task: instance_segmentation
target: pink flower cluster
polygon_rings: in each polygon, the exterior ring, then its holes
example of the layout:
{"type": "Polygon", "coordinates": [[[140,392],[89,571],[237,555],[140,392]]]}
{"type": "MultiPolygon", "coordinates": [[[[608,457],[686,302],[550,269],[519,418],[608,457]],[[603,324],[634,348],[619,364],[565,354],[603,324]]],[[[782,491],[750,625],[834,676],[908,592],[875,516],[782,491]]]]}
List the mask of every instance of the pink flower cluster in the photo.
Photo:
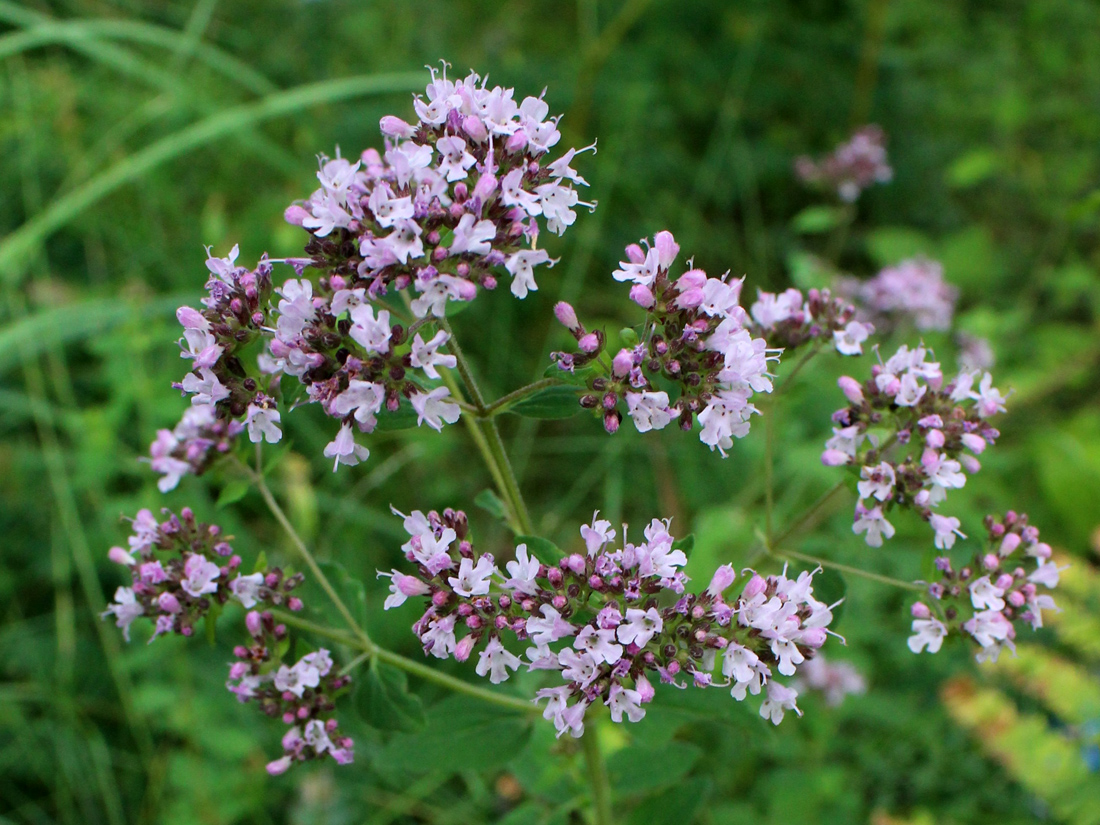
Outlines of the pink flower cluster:
{"type": "Polygon", "coordinates": [[[575,206],[595,207],[580,201],[573,184],[588,185],[570,165],[579,150],[571,149],[550,163],[546,155],[560,140],[556,117],[548,117],[548,105],[540,98],[528,97],[516,103],[513,89],[490,87],[475,72],[458,82],[446,78],[445,65],[442,78],[433,72],[425,97],[413,100],[418,120],[414,125],[392,115],[381,119],[381,129],[387,140],[384,154],[368,148],[354,164],[342,158],[321,158],[320,185],[307,202],[289,207],[285,218],[315,235],[305,249],[314,267],[343,276],[352,289],[364,287],[372,299],[384,295],[391,286],[399,290],[412,287],[419,296],[411,304],[416,315],[443,317],[447,301],[469,301],[480,287],[495,289],[499,266],[511,276],[511,292],[520,299],[536,288],[534,267],[553,263],[546,251],[536,248],[540,217],[550,231],[560,235],[576,220],[575,206]]]}
{"type": "MultiPolygon", "coordinates": [[[[234,246],[227,258],[215,258],[208,253],[207,266],[211,274],[206,286],[209,294],[203,299],[204,311],[182,306],[176,314],[185,331],[181,341],[182,357],[192,361],[193,369],[175,387],[190,395],[192,406],[211,408],[218,420],[243,419],[251,442],[266,440],[273,443],[281,439],[280,415],[260,380],[248,374],[240,357],[248,346],[262,335],[270,314],[269,300],[272,293],[271,263],[264,257],[254,271],[237,265],[238,247],[234,246]]],[[[167,456],[164,449],[172,442],[159,439],[153,446],[153,460],[167,456]]],[[[182,471],[182,465],[171,465],[164,461],[168,480],[182,471]]],[[[196,465],[188,459],[192,472],[196,465]]]]}
{"type": "Polygon", "coordinates": [[[788,351],[814,340],[831,338],[833,346],[841,355],[859,355],[863,353],[862,344],[875,329],[872,324],[855,320],[856,308],[842,299],[833,297],[828,289],[810,289],[805,299],[798,289],[790,288],[781,293],[758,292],[758,300],[751,306],[750,311],[754,324],[752,328],[753,333],[765,338],[770,346],[788,351]]]}
{"type": "Polygon", "coordinates": [[[234,651],[238,661],[230,665],[228,688],[241,702],[256,701],[267,716],[280,719],[290,727],[282,739],[283,756],[267,764],[267,772],[272,775],[282,774],[295,764],[328,756],[341,765],[352,763],[354,756],[352,739],[341,734],[338,721],[333,716],[336,695],[350,684],[351,677],[335,672],[330,652],[322,648],[302,656],[292,665],[281,663],[280,644],[284,642],[287,632],[284,625],[276,624],[270,612],[249,611],[245,619],[252,643],[236,647],[234,651]]]}
{"type": "Polygon", "coordinates": [[[867,125],[856,131],[847,142],[840,145],[829,155],[817,162],[806,156],[799,157],[795,163],[796,174],[805,183],[834,189],[842,200],[849,203],[854,202],[863,190],[876,183],[887,183],[893,178],[893,171],[887,162],[884,131],[876,125],[867,125]]]}
{"type": "Polygon", "coordinates": [[[792,685],[801,694],[813,691],[820,692],[828,706],[835,707],[841,704],[846,696],[863,694],[868,686],[866,680],[859,670],[849,662],[832,660],[819,653],[802,665],[792,685]]]}
{"type": "Polygon", "coordinates": [[[409,597],[426,596],[430,606],[413,626],[428,655],[465,661],[479,648],[476,672],[499,684],[521,667],[556,672],[564,683],[538,691],[537,698],[546,700],[544,715],[561,734],[582,735],[586,711],[596,701],[607,705],[615,722],[640,720],[654,695],[653,678],[680,687],[685,676],[697,687],[727,686],[736,700],[767,691],[759,713],[777,725],[787,710],[796,711],[797,691],[773,679],[773,669],[789,677],[824,644],[832,617],[831,607],[813,598],[812,571],[791,579],[784,574],[765,578],[751,571],[740,595],[728,601],[724,595],[737,577],[731,565],[720,567],[702,594],[685,593],[685,553],[670,534],[668,522],[654,519],[644,530],[642,543],[628,542],[624,524],[622,542],[615,542],[616,530],[597,513],[580,531],[585,550],[543,563],[522,543],[501,572],[491,554],[477,552],[468,537],[465,515],[448,509],[442,514],[415,511],[403,520],[410,539],[402,548],[417,570],[411,575],[394,570],[386,575],[392,581],[386,609],[402,605],[409,597]],[[523,659],[504,647],[507,639],[528,643],[523,659]]]}
{"type": "Polygon", "coordinates": [[[992,385],[992,377],[986,372],[975,389],[978,373],[961,372],[946,385],[939,363],[927,361],[928,352],[922,345],[911,351],[905,344],[889,360],[872,368],[872,379],[862,384],[848,375],[837,381],[851,405],[835,412],[833,434],[821,458],[826,465],[861,467],[853,531],[866,534],[867,545],[878,547],[896,531],[885,515],[892,507],[911,507],[934,528],[936,547],[950,549],[959,533],[960,520],[933,512],[946,497],[947,490],[964,487],[966,475],[981,469],[976,457],[1000,435],[987,420],[1004,409],[1005,398],[992,385]]]}
{"type": "Polygon", "coordinates": [[[145,459],[154,471],[163,475],[158,482],[158,488],[165,493],[175,489],[184,474],[201,475],[216,458],[230,450],[237,436],[246,428],[239,420],[219,418],[215,407],[206,403],[186,409],[180,421],[172,430],[158,429],[156,439],[150,446],[150,458],[145,459]]]}
{"type": "Polygon", "coordinates": [[[708,277],[703,270],[693,268],[673,279],[669,271],[680,249],[670,232],[661,231],[647,249],[635,243],[626,248],[626,259],[612,275],[618,281],[632,283],[630,298],[648,313],[635,345],[618,350],[607,369],[601,358],[605,342],[602,332],[587,333],[568,304],[558,304],[556,314],[578,341],[578,354],[555,353],[559,368],[573,373],[578,367],[593,367],[581,373],[590,392],[579,399],[582,407],[598,410],[609,433],[617,432],[621,420],[620,403],[624,404],[639,433],[663,428],[676,419],[681,430],[691,430],[696,416],[701,427],[700,440],[725,456],[734,438],[748,434],[751,414],[759,412],[750,400],[754,393],[773,390],[767,362],[778,360],[778,351],[769,349],[763,337],[752,337],[749,318],[739,303],[742,281],[708,277]],[[674,402],[662,386],[675,385],[680,393],[674,402]]]}
{"type": "Polygon", "coordinates": [[[1058,585],[1061,569],[1052,559],[1051,546],[1039,540],[1039,530],[1028,524],[1027,516],[1010,511],[999,521],[987,515],[988,543],[986,552],[975,555],[972,564],[955,571],[948,557],[935,560],[942,579],[929,585],[929,603],[917,602],[912,607],[912,632],[907,644],[913,652],[938,652],[951,629],[960,632],[980,646],[976,658],[996,660],[1004,646],[1015,653],[1016,624],[1025,623],[1037,629],[1043,626],[1042,610],[1058,610],[1052,596],[1039,593],[1038,587],[1053,589],[1058,585]]]}
{"type": "Polygon", "coordinates": [[[945,280],[943,266],[939,262],[920,257],[906,260],[882,270],[870,280],[862,282],[854,278],[843,278],[837,284],[837,291],[857,304],[863,320],[873,321],[878,328],[887,329],[910,323],[918,330],[946,330],[950,328],[959,290],[945,280]]]}
{"type": "Polygon", "coordinates": [[[289,594],[301,580],[300,576],[284,578],[281,571],[244,575],[238,572],[241,562],[217,525],[197,523],[191,510],[185,507],[178,516],[166,510],[167,519],[159,522],[149,509],[140,510],[132,522],[133,534],[128,541],[128,548],[112,547],[108,558],[127,568],[132,580],[131,586],[120,586],[102,617],[113,616],[128,641],[130,626],[135,619],[144,616],[154,620],[155,626],[151,642],[159,635],[170,632],[191,636],[196,624],[215,604],[223,605],[232,597],[248,609],[260,601],[301,609],[301,601],[289,594]]]}

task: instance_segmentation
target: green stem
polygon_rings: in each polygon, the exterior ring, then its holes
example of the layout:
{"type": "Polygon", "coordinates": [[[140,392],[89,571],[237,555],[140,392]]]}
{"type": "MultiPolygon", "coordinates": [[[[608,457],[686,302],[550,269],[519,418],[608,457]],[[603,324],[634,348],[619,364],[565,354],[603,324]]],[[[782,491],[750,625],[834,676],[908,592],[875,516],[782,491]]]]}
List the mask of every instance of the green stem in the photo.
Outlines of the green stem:
{"type": "Polygon", "coordinates": [[[814,343],[810,350],[805,353],[792,370],[783,380],[775,390],[774,397],[776,397],[786,389],[795,377],[808,362],[820,351],[821,345],[819,341],[814,343]]]}
{"type": "Polygon", "coordinates": [[[909,590],[924,591],[924,586],[914,582],[909,582],[875,573],[840,563],[830,561],[795,551],[779,549],[772,549],[772,555],[794,559],[832,569],[881,583],[890,585],[909,590]]]}
{"type": "Polygon", "coordinates": [[[257,467],[255,471],[248,470],[269,509],[286,533],[315,578],[333,603],[349,627],[361,642],[364,650],[371,650],[374,645],[367,633],[355,619],[349,609],[323,572],[310,551],[296,531],[269,488],[262,473],[261,454],[261,444],[257,443],[257,467]]]}
{"type": "Polygon", "coordinates": [[[594,820],[594,825],[613,825],[610,784],[605,761],[599,744],[595,725],[590,723],[582,738],[582,743],[588,769],[588,777],[591,783],[594,820]]]}
{"type": "Polygon", "coordinates": [[[349,634],[345,631],[336,629],[302,618],[295,614],[282,610],[274,609],[270,611],[275,619],[284,624],[333,640],[350,647],[357,648],[363,648],[362,640],[349,634]]]}
{"type": "Polygon", "coordinates": [[[774,469],[774,446],[775,432],[774,419],[778,406],[777,399],[772,399],[765,416],[765,443],[764,466],[765,501],[765,534],[768,547],[772,545],[774,495],[773,481],[774,469]]]}
{"type": "Polygon", "coordinates": [[[511,710],[528,714],[538,712],[538,708],[532,703],[519,698],[501,694],[479,687],[383,648],[376,647],[374,655],[377,659],[421,678],[462,694],[511,710]]]}
{"type": "MultiPolygon", "coordinates": [[[[474,378],[469,364],[446,318],[442,318],[439,323],[450,336],[447,346],[455,356],[457,369],[477,411],[477,421],[467,418],[471,432],[482,456],[492,475],[501,495],[507,503],[512,517],[512,529],[521,534],[531,534],[533,530],[528,511],[495,421],[487,417],[488,411],[483,395],[474,378]]],[[[460,398],[452,376],[447,382],[453,394],[460,398]]]]}
{"type": "Polygon", "coordinates": [[[770,540],[771,544],[779,545],[792,536],[797,534],[837,492],[846,488],[846,482],[841,480],[820,497],[785,530],[778,536],[770,540]]]}

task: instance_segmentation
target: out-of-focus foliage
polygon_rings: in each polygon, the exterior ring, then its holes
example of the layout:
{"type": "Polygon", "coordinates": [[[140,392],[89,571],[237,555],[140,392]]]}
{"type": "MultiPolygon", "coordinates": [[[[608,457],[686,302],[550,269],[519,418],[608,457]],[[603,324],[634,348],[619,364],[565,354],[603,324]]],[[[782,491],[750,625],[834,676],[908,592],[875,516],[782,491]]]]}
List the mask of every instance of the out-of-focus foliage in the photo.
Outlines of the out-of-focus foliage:
{"type": "MultiPolygon", "coordinates": [[[[174,307],[196,298],[205,279],[203,243],[222,253],[239,240],[244,259],[297,253],[302,233],[281,221],[283,207],[313,190],[316,152],[377,146],[380,114],[406,114],[423,65],[443,58],[531,95],[547,87],[551,111],[564,111],[564,145],[600,144],[579,166],[600,205],[565,238],[545,242],[562,261],[522,304],[500,290],[454,321],[493,398],[538,376],[567,336],[552,320],[553,301],[569,299],[618,330],[631,308],[609,275],[625,244],[667,227],[707,271],[747,273],[746,289],[812,285],[823,276],[811,253],[863,277],[916,252],[940,259],[960,294],[960,327],[993,342],[998,386],[1014,388],[1000,441],[953,503],[975,533],[984,512],[1018,507],[1081,567],[1096,550],[1100,489],[1100,10],[1092,0],[1015,0],[1007,3],[868,0],[518,3],[59,0],[54,1],[0,4],[0,524],[4,537],[0,578],[0,816],[15,822],[108,823],[578,822],[588,805],[584,763],[574,743],[411,680],[426,707],[426,727],[391,733],[346,714],[358,747],[354,768],[309,767],[277,780],[263,774],[278,733],[223,689],[231,639],[125,643],[96,614],[121,580],[104,552],[126,534],[118,516],[144,506],[189,505],[235,534],[242,553],[286,559],[286,543],[254,494],[218,508],[221,479],[188,480],[164,498],[139,460],[158,427],[173,425],[185,404],[168,386],[181,375],[174,307]],[[846,235],[817,234],[803,210],[820,202],[792,179],[793,157],[827,150],[865,121],[886,129],[895,181],[866,192],[846,235]],[[296,87],[352,77],[375,78],[296,94],[296,87]]],[[[624,822],[1090,822],[1097,803],[1098,596],[1068,572],[1066,612],[1015,660],[986,673],[957,648],[918,658],[906,649],[906,594],[851,577],[839,629],[870,690],[834,709],[808,696],[804,716],[773,729],[727,697],[660,692],[644,724],[599,730],[624,822]]],[[[605,436],[595,420],[540,421],[506,416],[503,431],[541,535],[568,547],[596,503],[613,522],[669,516],[697,537],[693,568],[745,562],[760,522],[762,426],[724,461],[674,432],[605,436]]],[[[318,459],[330,434],[315,409],[288,418],[289,449],[272,472],[296,526],[320,553],[367,582],[367,617],[377,641],[418,658],[407,614],[383,614],[373,571],[399,559],[400,525],[388,508],[464,507],[485,550],[509,538],[473,498],[491,483],[461,433],[378,432],[368,464],[333,476],[318,459]]],[[[783,525],[836,480],[816,459],[838,398],[834,358],[793,386],[778,423],[776,523],[783,525]]],[[[874,554],[850,533],[850,501],[840,498],[802,550],[905,579],[920,578],[930,553],[926,526],[901,519],[889,552],[874,554]]],[[[942,361],[953,361],[953,341],[928,334],[942,361]]]]}

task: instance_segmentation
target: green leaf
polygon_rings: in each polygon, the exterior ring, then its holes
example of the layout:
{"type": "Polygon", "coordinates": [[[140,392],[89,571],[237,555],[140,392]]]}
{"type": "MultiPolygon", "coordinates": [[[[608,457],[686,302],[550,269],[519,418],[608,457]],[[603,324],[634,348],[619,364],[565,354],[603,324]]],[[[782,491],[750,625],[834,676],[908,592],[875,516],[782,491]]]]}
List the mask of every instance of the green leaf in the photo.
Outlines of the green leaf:
{"type": "Polygon", "coordinates": [[[1001,166],[1000,159],[996,152],[987,148],[980,148],[969,152],[953,162],[947,171],[946,178],[948,185],[954,188],[963,189],[972,187],[994,176],[1001,166]]]}
{"type": "Polygon", "coordinates": [[[268,564],[266,555],[266,551],[261,551],[258,556],[253,567],[253,573],[259,572],[266,573],[268,564]]]}
{"type": "Polygon", "coordinates": [[[418,696],[409,692],[406,675],[403,671],[374,659],[365,678],[356,688],[354,700],[357,711],[366,723],[380,730],[416,731],[424,727],[426,719],[422,702],[418,696]]]}
{"type": "Polygon", "coordinates": [[[557,545],[547,539],[541,537],[528,535],[516,535],[515,540],[516,545],[526,544],[528,553],[536,556],[543,564],[554,564],[564,558],[565,554],[557,545]]]}
{"type": "Polygon", "coordinates": [[[924,234],[917,230],[906,227],[884,227],[868,232],[866,243],[869,254],[879,266],[887,266],[898,263],[902,260],[922,255],[934,256],[933,244],[924,234]]]}
{"type": "Polygon", "coordinates": [[[247,479],[237,479],[229,482],[223,487],[219,494],[215,505],[218,510],[229,506],[240,500],[249,491],[251,484],[247,479]]]}
{"type": "Polygon", "coordinates": [[[843,224],[849,217],[849,211],[843,207],[819,205],[809,207],[798,213],[792,220],[791,225],[796,232],[803,234],[817,234],[827,232],[843,224]]]}
{"type": "Polygon", "coordinates": [[[630,348],[636,346],[639,342],[639,337],[636,330],[632,327],[623,327],[619,333],[622,346],[630,348]]]}
{"type": "Polygon", "coordinates": [[[693,533],[685,536],[673,542],[672,547],[673,550],[679,550],[683,551],[686,557],[690,558],[695,545],[695,537],[693,533]]]}
{"type": "Polygon", "coordinates": [[[520,752],[531,732],[531,720],[503,714],[500,710],[477,700],[462,696],[451,696],[429,708],[426,715],[427,725],[420,731],[396,734],[378,753],[374,764],[385,774],[406,783],[410,774],[421,775],[432,772],[451,773],[470,770],[482,770],[501,766],[520,752]]]}
{"type": "Polygon", "coordinates": [[[204,619],[205,627],[205,631],[208,643],[213,647],[216,643],[216,623],[223,610],[223,606],[215,601],[212,604],[204,619]]]}
{"type": "Polygon", "coordinates": [[[569,418],[581,411],[578,390],[572,386],[552,386],[539,391],[511,406],[508,411],[525,417],[537,419],[558,419],[569,418]]]}
{"type": "Polygon", "coordinates": [[[555,378],[569,384],[581,386],[586,386],[590,379],[596,377],[600,374],[598,367],[592,364],[577,368],[573,371],[562,370],[556,363],[551,363],[543,373],[543,377],[550,378],[555,378]]]}
{"type": "Polygon", "coordinates": [[[495,518],[502,521],[506,519],[507,511],[505,504],[493,490],[488,488],[483,490],[474,497],[474,504],[482,508],[495,518]]]}
{"type": "Polygon", "coordinates": [[[395,413],[384,409],[377,414],[377,430],[384,431],[394,431],[412,428],[417,426],[418,417],[410,402],[402,396],[399,407],[395,413]]]}

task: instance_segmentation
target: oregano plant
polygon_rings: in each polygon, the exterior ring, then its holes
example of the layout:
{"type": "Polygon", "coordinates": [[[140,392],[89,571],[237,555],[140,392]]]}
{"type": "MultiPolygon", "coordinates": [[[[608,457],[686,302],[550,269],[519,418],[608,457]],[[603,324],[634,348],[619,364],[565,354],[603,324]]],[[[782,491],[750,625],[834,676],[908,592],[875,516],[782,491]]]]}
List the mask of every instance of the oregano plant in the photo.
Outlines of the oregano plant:
{"type": "MultiPolygon", "coordinates": [[[[556,262],[538,242],[545,231],[562,236],[594,202],[578,169],[596,147],[561,149],[558,122],[541,96],[523,98],[472,73],[454,82],[443,68],[413,102],[413,116],[381,118],[382,145],[352,158],[320,156],[317,190],[286,208],[285,219],[302,230],[302,255],[243,266],[236,246],[221,258],[208,250],[206,298],[178,311],[187,370],[176,387],[190,402],[175,429],[159,431],[147,459],[163,493],[217,465],[240,481],[222,494],[228,504],[251,486],[298,554],[284,563],[242,558],[220,526],[198,522],[192,510],[136,513],[127,546],[109,550],[130,576],[107,611],[127,638],[137,620],[148,620],[151,641],[164,634],[195,635],[201,620],[211,627],[229,601],[245,610],[226,688],[285,732],[266,769],[275,776],[315,759],[353,766],[356,745],[340,725],[349,687],[361,682],[355,702],[372,725],[399,729],[424,724],[423,706],[408,689],[407,674],[479,700],[502,714],[540,714],[559,736],[581,738],[589,761],[594,822],[613,821],[608,775],[591,729],[593,716],[639,725],[665,690],[723,690],[775,725],[800,711],[799,692],[817,687],[836,697],[865,687],[857,672],[827,663],[820,651],[845,642],[832,627],[840,606],[826,580],[838,570],[913,592],[911,651],[934,654],[951,637],[972,645],[978,659],[996,658],[1024,626],[1040,627],[1061,569],[1027,517],[1012,510],[972,526],[951,515],[949,496],[980,470],[979,455],[994,445],[1007,398],[993,386],[986,346],[969,340],[959,369],[948,370],[918,338],[924,330],[949,328],[955,296],[934,260],[909,260],[864,282],[838,277],[830,288],[745,293],[750,277],[712,276],[684,257],[671,230],[628,245],[613,278],[637,323],[618,331],[585,321],[584,300],[551,308],[576,345],[553,354],[542,378],[493,400],[474,378],[505,362],[470,364],[450,319],[471,300],[534,300],[556,262]],[[672,427],[701,442],[712,473],[726,472],[734,442],[768,421],[784,403],[788,385],[826,358],[860,358],[837,388],[837,408],[820,460],[836,474],[835,486],[802,515],[776,525],[773,510],[773,431],[769,428],[762,472],[767,486],[753,568],[720,564],[703,583],[684,574],[694,539],[660,512],[644,523],[614,524],[595,507],[564,548],[538,535],[496,421],[505,412],[537,419],[594,417],[610,439],[672,427]],[[354,473],[371,458],[371,433],[417,426],[462,439],[450,426],[462,421],[495,486],[437,512],[414,498],[387,503],[406,534],[400,565],[377,573],[389,581],[385,609],[404,611],[426,657],[416,661],[378,644],[365,621],[363,584],[314,556],[267,483],[264,449],[283,441],[283,418],[308,403],[320,405],[332,428],[321,458],[333,473],[354,473]],[[789,542],[814,526],[818,509],[845,490],[855,495],[850,541],[884,549],[903,510],[928,523],[927,542],[938,549],[935,581],[907,582],[800,553],[789,542]],[[481,547],[463,508],[473,504],[509,527],[514,539],[501,553],[481,547]],[[524,699],[494,688],[521,670],[537,672],[541,686],[524,699]],[[912,328],[918,337],[889,354],[874,343],[881,331],[912,328]],[[307,618],[307,591],[332,603],[334,625],[307,618]],[[463,662],[487,687],[435,668],[443,658],[463,662]],[[793,364],[777,382],[777,364],[793,364]]],[[[891,180],[882,130],[867,126],[823,160],[798,159],[795,173],[836,201],[825,213],[847,222],[862,189],[891,180]]]]}

